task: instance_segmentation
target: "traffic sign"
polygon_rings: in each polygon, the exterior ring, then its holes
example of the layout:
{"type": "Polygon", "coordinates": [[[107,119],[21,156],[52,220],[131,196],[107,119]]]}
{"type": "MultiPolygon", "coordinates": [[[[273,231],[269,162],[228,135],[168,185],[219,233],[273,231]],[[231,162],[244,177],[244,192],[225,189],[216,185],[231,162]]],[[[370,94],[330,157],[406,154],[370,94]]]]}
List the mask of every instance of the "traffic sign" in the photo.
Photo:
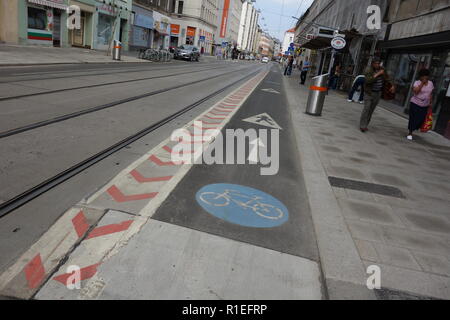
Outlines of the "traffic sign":
{"type": "Polygon", "coordinates": [[[340,37],[336,37],[332,39],[331,44],[332,47],[337,50],[341,50],[341,49],[345,48],[346,44],[346,40],[344,38],[340,37]]]}

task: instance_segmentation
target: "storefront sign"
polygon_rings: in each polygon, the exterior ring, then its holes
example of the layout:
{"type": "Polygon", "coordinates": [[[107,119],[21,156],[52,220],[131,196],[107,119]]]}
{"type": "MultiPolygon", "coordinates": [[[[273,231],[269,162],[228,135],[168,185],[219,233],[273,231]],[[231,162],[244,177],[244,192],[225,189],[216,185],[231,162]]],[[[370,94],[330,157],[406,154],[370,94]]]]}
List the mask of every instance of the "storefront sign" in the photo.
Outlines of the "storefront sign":
{"type": "Polygon", "coordinates": [[[175,24],[171,24],[171,35],[179,35],[180,33],[180,25],[175,24]]]}
{"type": "Polygon", "coordinates": [[[191,27],[187,27],[187,36],[190,37],[195,37],[196,32],[196,28],[191,27]]]}
{"type": "Polygon", "coordinates": [[[97,9],[99,13],[110,15],[117,15],[118,13],[118,9],[106,4],[102,3],[103,4],[97,3],[97,9]]]}
{"type": "Polygon", "coordinates": [[[228,17],[230,4],[230,0],[225,0],[224,3],[222,18],[220,36],[221,38],[225,38],[226,34],[226,29],[228,21],[228,17]]]}
{"type": "Polygon", "coordinates": [[[46,6],[63,10],[66,10],[67,6],[67,5],[64,4],[64,0],[28,0],[29,3],[32,3],[46,6]]]}
{"type": "Polygon", "coordinates": [[[154,27],[154,21],[152,17],[140,14],[136,14],[135,16],[134,25],[137,26],[149,29],[153,29],[154,27]]]}
{"type": "Polygon", "coordinates": [[[199,39],[202,43],[203,42],[206,40],[206,37],[204,36],[200,36],[199,39]]]}
{"type": "Polygon", "coordinates": [[[161,34],[165,35],[169,35],[171,30],[170,29],[170,25],[171,19],[168,17],[159,13],[160,12],[153,11],[154,29],[160,33],[161,34]]]}
{"type": "Polygon", "coordinates": [[[332,47],[337,50],[341,50],[341,49],[345,48],[346,44],[346,42],[344,38],[340,37],[336,37],[332,39],[331,44],[332,47]]]}

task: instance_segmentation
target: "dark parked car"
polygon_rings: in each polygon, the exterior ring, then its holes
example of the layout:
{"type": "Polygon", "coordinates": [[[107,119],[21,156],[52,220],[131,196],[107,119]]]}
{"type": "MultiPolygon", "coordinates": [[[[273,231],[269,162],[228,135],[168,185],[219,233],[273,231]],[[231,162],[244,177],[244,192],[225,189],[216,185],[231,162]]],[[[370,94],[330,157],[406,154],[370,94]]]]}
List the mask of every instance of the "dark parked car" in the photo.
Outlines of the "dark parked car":
{"type": "Polygon", "coordinates": [[[175,54],[174,55],[175,59],[184,59],[192,61],[199,61],[200,56],[200,52],[198,48],[194,46],[190,45],[182,45],[175,50],[175,54]]]}

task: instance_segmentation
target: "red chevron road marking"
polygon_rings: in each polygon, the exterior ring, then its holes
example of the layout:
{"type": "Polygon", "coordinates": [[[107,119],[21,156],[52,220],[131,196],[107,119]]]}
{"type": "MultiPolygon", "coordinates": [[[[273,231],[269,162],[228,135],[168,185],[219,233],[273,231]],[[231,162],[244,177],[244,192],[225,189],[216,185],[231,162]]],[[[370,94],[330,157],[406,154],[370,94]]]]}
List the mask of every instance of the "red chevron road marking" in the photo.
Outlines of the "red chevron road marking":
{"type": "Polygon", "coordinates": [[[213,117],[206,115],[203,117],[213,120],[224,120],[227,118],[225,117],[213,117]]]}
{"type": "Polygon", "coordinates": [[[195,124],[191,125],[196,128],[203,130],[202,131],[213,130],[217,130],[220,128],[216,127],[210,127],[206,128],[198,126],[195,124]]]}
{"type": "Polygon", "coordinates": [[[72,223],[77,234],[79,238],[81,238],[89,228],[89,224],[88,224],[83,211],[82,210],[72,219],[72,223]]]}
{"type": "Polygon", "coordinates": [[[223,122],[209,122],[202,120],[201,121],[202,123],[208,125],[218,125],[222,123],[223,122]]]}
{"type": "Polygon", "coordinates": [[[120,203],[134,201],[154,198],[158,193],[157,192],[151,193],[141,194],[129,195],[125,195],[114,185],[108,189],[107,192],[112,196],[115,201],[120,203]]]}
{"type": "Polygon", "coordinates": [[[86,239],[90,239],[103,236],[106,235],[120,232],[125,231],[128,229],[133,222],[133,220],[128,220],[117,224],[113,224],[102,226],[96,228],[90,233],[86,239]]]}
{"type": "MultiPolygon", "coordinates": [[[[97,268],[101,264],[99,263],[83,268],[80,269],[80,281],[81,281],[92,278],[97,272],[97,268]]],[[[75,271],[71,273],[69,273],[63,274],[55,277],[52,279],[59,282],[66,286],[67,284],[67,280],[73,275],[75,271]]],[[[77,282],[73,281],[75,282],[71,282],[71,284],[76,284],[77,282]]],[[[73,279],[76,280],[78,279],[73,279]]]]}
{"type": "Polygon", "coordinates": [[[227,116],[229,112],[221,112],[214,110],[210,111],[209,114],[212,114],[218,116],[227,116]]]}
{"type": "Polygon", "coordinates": [[[134,170],[130,172],[130,174],[137,182],[142,183],[160,182],[165,181],[169,181],[172,177],[173,176],[155,177],[150,178],[142,176],[137,170],[134,170]]]}
{"type": "Polygon", "coordinates": [[[177,163],[179,164],[169,161],[164,161],[160,160],[157,156],[153,155],[148,159],[150,160],[159,166],[175,166],[183,164],[181,163],[177,163]]]}
{"type": "Polygon", "coordinates": [[[37,254],[24,268],[24,270],[25,276],[27,280],[28,286],[30,289],[34,289],[38,287],[42,282],[44,279],[45,275],[45,271],[41,258],[40,254],[37,254]]]}
{"type": "MultiPolygon", "coordinates": [[[[189,151],[184,153],[182,152],[180,152],[174,153],[179,155],[184,154],[192,154],[196,152],[195,147],[194,150],[189,151]]],[[[169,153],[171,153],[172,155],[173,149],[168,146],[164,146],[163,149],[169,153]]]]}

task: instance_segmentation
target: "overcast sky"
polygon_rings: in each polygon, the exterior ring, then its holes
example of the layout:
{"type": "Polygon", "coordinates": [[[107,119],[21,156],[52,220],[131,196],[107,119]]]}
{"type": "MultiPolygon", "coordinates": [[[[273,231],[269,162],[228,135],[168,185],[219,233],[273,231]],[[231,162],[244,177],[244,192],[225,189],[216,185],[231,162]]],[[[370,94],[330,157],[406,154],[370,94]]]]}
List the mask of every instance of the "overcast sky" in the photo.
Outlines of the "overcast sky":
{"type": "Polygon", "coordinates": [[[313,1],[314,0],[256,0],[255,7],[261,10],[260,26],[268,31],[273,36],[283,41],[284,32],[295,26],[296,20],[291,17],[294,16],[299,17],[307,10],[313,1]]]}

